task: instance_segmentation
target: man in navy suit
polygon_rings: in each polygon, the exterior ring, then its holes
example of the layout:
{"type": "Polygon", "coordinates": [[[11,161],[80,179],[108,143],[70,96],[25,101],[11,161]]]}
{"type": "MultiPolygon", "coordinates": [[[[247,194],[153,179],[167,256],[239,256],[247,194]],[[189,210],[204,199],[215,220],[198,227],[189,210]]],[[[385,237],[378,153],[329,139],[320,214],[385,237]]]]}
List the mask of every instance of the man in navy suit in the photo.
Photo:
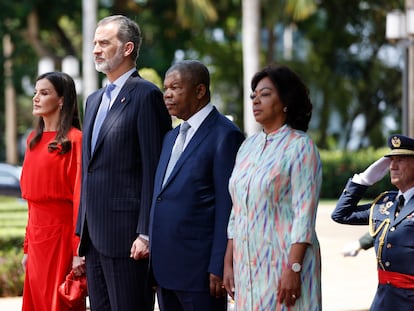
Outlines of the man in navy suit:
{"type": "Polygon", "coordinates": [[[153,310],[155,295],[148,281],[148,236],[149,218],[156,166],[161,152],[162,140],[166,132],[171,129],[171,119],[163,102],[162,93],[156,86],[140,77],[135,68],[141,42],[140,28],[137,24],[124,16],[119,15],[106,17],[98,23],[95,33],[93,51],[96,69],[106,74],[109,83],[106,87],[95,92],[87,98],[84,122],[83,143],[81,200],[77,225],[77,232],[81,237],[79,254],[86,257],[86,269],[91,310],[104,311],[153,310]]]}
{"type": "Polygon", "coordinates": [[[363,172],[355,175],[348,182],[332,214],[333,220],[340,223],[358,225],[369,224],[369,233],[374,239],[374,244],[376,253],[379,283],[373,302],[370,308],[371,311],[412,311],[414,307],[414,183],[414,139],[401,135],[391,135],[388,140],[388,144],[391,149],[385,156],[372,164],[363,172]],[[391,183],[397,187],[399,191],[390,191],[380,194],[372,203],[364,204],[358,204],[367,188],[384,177],[390,171],[391,183]]]}
{"type": "Polygon", "coordinates": [[[164,83],[164,100],[169,113],[185,121],[189,126],[184,142],[184,150],[169,174],[169,164],[174,156],[180,138],[179,133],[184,123],[168,133],[165,138],[156,174],[151,212],[150,239],[150,263],[158,288],[157,293],[159,306],[162,311],[194,310],[198,311],[226,310],[226,296],[222,285],[223,263],[226,246],[226,230],[232,204],[228,190],[228,181],[232,171],[236,154],[244,136],[236,126],[210,103],[210,80],[208,68],[198,61],[187,60],[174,64],[166,73],[164,83]]]}

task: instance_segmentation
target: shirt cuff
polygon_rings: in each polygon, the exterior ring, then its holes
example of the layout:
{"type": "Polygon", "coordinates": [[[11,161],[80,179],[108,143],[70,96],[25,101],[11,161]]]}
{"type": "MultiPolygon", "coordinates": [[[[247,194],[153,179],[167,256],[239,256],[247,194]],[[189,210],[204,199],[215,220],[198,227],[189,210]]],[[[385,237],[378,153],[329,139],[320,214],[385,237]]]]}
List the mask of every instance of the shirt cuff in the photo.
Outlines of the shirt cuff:
{"type": "Polygon", "coordinates": [[[149,236],[143,234],[139,234],[139,237],[147,241],[149,241],[149,236]]]}

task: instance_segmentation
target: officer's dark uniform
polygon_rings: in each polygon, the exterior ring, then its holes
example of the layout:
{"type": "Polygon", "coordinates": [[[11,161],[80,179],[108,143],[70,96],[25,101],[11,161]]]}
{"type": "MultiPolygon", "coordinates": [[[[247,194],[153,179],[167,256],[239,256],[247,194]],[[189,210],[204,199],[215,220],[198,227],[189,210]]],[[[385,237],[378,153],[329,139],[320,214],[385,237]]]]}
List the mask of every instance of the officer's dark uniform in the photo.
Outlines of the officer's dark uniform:
{"type": "MultiPolygon", "coordinates": [[[[414,311],[414,197],[409,199],[402,210],[396,215],[398,191],[385,192],[380,195],[370,204],[358,205],[368,186],[360,185],[349,180],[331,216],[333,220],[340,223],[356,225],[369,224],[369,232],[375,239],[374,243],[378,265],[379,285],[370,310],[375,311],[414,311]]],[[[389,145],[392,150],[385,156],[404,155],[414,155],[414,140],[400,135],[395,135],[389,138],[389,145]]]]}

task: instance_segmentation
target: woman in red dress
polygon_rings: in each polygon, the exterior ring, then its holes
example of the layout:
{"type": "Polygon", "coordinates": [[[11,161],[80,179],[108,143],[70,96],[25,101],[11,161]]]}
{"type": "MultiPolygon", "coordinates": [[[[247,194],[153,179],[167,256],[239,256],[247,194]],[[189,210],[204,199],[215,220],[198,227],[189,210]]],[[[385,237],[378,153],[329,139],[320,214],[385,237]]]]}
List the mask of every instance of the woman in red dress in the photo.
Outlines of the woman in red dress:
{"type": "Polygon", "coordinates": [[[39,118],[35,130],[30,133],[27,142],[27,148],[23,165],[21,180],[22,197],[28,201],[28,220],[24,245],[24,256],[22,262],[26,272],[23,293],[23,311],[48,311],[85,310],[85,303],[71,309],[63,303],[58,294],[58,286],[64,281],[66,276],[73,268],[77,276],[85,272],[83,258],[77,256],[79,238],[75,235],[75,231],[80,193],[81,165],[81,142],[82,138],[75,86],[73,79],[67,74],[59,72],[52,72],[41,75],[37,78],[33,100],[33,115],[39,118]]]}

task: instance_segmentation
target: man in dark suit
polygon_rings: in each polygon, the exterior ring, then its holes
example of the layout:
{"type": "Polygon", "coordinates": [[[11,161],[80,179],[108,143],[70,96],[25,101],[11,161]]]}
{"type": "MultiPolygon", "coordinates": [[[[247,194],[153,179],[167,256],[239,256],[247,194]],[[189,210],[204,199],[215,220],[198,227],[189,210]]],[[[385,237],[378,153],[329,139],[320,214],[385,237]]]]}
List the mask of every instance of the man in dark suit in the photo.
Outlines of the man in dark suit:
{"type": "Polygon", "coordinates": [[[150,208],[155,174],[164,135],[171,127],[171,119],[164,105],[161,91],[154,85],[140,77],[135,68],[141,42],[140,28],[137,24],[124,16],[119,15],[106,17],[98,23],[95,33],[93,51],[96,69],[106,74],[109,83],[106,87],[91,94],[87,100],[84,120],[81,200],[77,228],[77,232],[81,237],[79,254],[86,257],[86,269],[91,309],[101,311],[153,310],[154,294],[148,282],[148,232],[150,208]]]}
{"type": "Polygon", "coordinates": [[[151,266],[155,280],[158,285],[158,303],[162,311],[195,310],[225,310],[226,301],[225,292],[222,286],[223,262],[227,239],[226,230],[232,204],[228,190],[228,181],[232,171],[236,154],[244,136],[236,126],[210,103],[210,79],[208,69],[198,61],[188,60],[174,64],[166,73],[164,83],[164,100],[169,113],[185,121],[179,126],[167,134],[164,140],[162,151],[156,174],[151,213],[150,238],[150,254],[151,266]],[[171,165],[175,156],[179,141],[183,142],[183,151],[175,165],[171,165]],[[183,127],[189,127],[184,140],[179,133],[183,127]]]}
{"type": "Polygon", "coordinates": [[[375,311],[412,311],[414,304],[414,207],[414,139],[401,135],[393,135],[388,139],[388,144],[391,149],[386,155],[369,166],[367,170],[359,174],[355,174],[348,182],[332,214],[332,219],[340,223],[358,225],[369,224],[369,233],[374,239],[374,244],[376,253],[379,282],[377,290],[370,310],[375,311]],[[397,187],[399,191],[390,191],[380,194],[372,203],[364,204],[358,204],[368,187],[383,178],[389,170],[391,183],[397,187]]]}

